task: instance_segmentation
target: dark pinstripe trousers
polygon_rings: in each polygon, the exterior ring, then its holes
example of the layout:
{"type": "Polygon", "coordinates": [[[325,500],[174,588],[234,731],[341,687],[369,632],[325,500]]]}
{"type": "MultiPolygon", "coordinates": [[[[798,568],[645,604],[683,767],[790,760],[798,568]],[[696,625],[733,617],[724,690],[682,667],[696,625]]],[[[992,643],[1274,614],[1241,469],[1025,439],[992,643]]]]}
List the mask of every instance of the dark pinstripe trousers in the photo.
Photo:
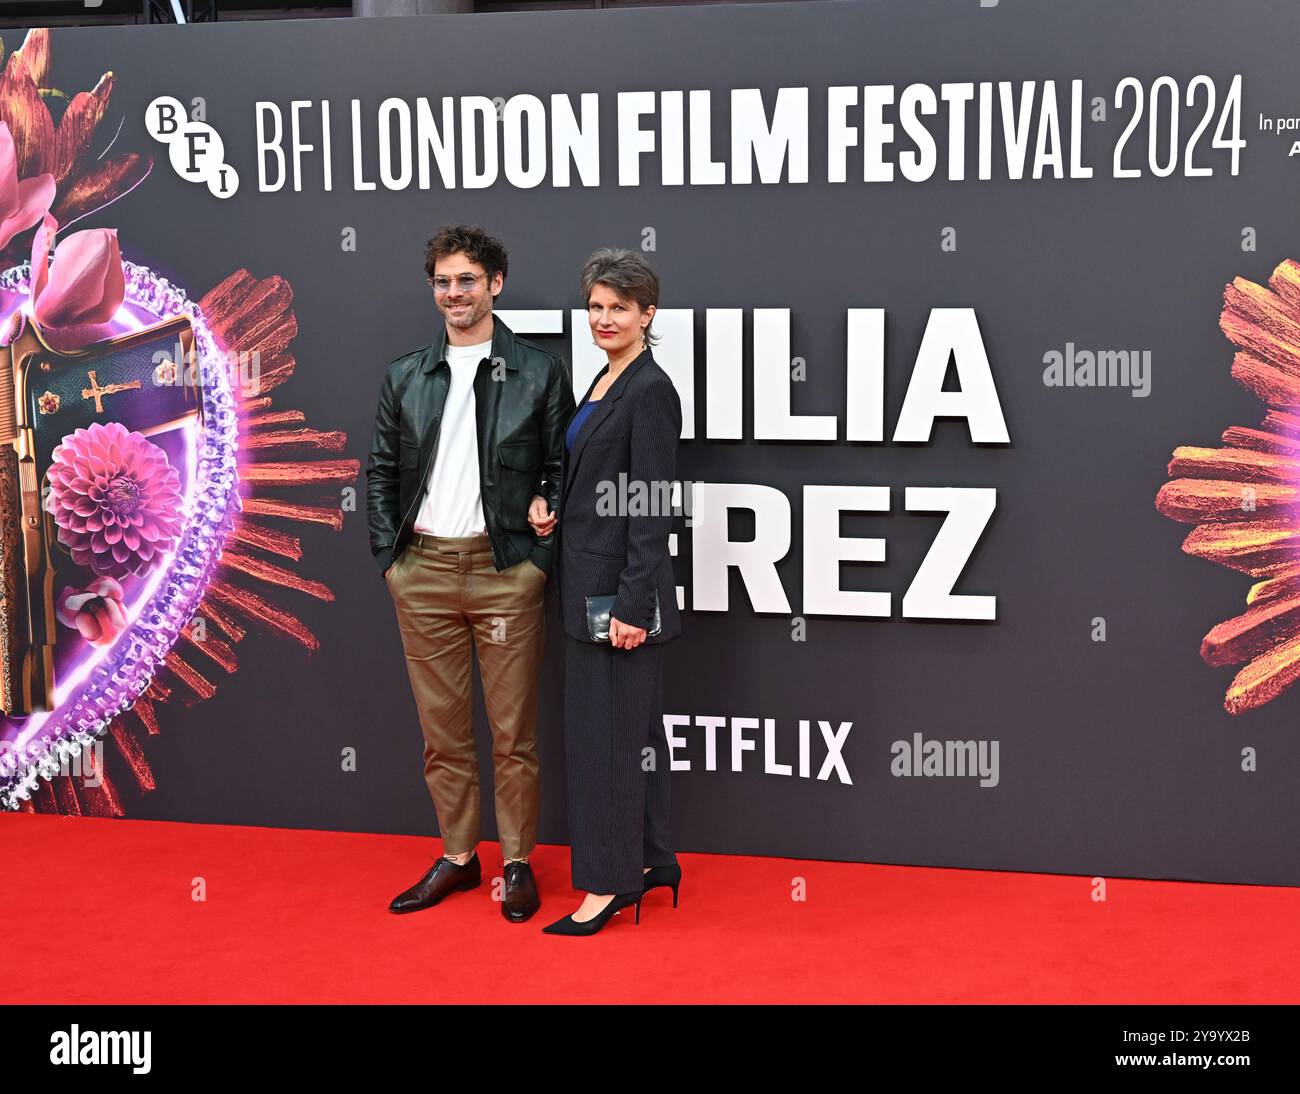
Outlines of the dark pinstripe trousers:
{"type": "Polygon", "coordinates": [[[566,637],[565,742],[573,886],[577,889],[598,894],[640,892],[643,868],[673,864],[676,860],[670,846],[670,761],[662,717],[660,646],[646,643],[630,651],[566,637]]]}

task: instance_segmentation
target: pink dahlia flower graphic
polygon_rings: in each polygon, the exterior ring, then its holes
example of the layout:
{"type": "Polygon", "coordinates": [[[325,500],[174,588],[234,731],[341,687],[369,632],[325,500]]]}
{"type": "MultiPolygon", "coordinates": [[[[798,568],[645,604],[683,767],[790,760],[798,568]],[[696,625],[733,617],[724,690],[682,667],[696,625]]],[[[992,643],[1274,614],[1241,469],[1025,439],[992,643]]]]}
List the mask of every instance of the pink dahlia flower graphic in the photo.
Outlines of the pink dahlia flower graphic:
{"type": "Polygon", "coordinates": [[[47,504],[58,528],[58,541],[68,547],[74,561],[100,575],[116,578],[144,574],[174,547],[184,518],[179,473],[170,463],[165,452],[142,435],[112,421],[78,429],[54,449],[48,474],[50,487],[47,504]]]}

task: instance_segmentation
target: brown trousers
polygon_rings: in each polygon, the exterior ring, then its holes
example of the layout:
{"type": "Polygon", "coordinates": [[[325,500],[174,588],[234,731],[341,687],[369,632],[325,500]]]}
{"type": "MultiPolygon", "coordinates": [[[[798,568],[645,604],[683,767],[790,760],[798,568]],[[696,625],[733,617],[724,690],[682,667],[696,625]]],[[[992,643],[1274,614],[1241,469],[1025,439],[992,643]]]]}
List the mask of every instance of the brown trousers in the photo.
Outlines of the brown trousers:
{"type": "Polygon", "coordinates": [[[471,709],[472,651],[477,650],[488,718],[492,735],[496,817],[503,859],[525,858],[535,847],[540,803],[536,733],[539,680],[545,638],[544,599],[546,576],[529,560],[497,572],[486,533],[467,537],[416,536],[384,575],[394,602],[425,744],[424,775],[434,804],[446,854],[459,854],[475,848],[480,836],[480,788],[471,709]]]}

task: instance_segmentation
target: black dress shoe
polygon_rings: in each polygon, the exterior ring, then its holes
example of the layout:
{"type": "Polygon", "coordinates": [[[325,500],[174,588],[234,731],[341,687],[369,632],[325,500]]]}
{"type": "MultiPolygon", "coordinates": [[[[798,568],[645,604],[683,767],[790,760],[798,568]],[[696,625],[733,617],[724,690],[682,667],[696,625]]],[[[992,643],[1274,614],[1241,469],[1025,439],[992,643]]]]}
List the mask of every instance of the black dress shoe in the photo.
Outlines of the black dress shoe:
{"type": "Polygon", "coordinates": [[[674,863],[663,866],[653,867],[644,873],[643,890],[647,894],[652,888],[663,887],[668,887],[672,889],[673,895],[673,907],[676,908],[678,903],[678,892],[681,880],[681,870],[679,864],[674,863]]]}
{"type": "Polygon", "coordinates": [[[592,919],[584,921],[576,921],[571,914],[543,928],[543,933],[571,936],[590,936],[596,933],[616,914],[623,908],[635,905],[636,911],[634,923],[639,924],[640,905],[644,892],[623,894],[616,894],[605,908],[592,919]]]}
{"type": "Polygon", "coordinates": [[[536,912],[540,906],[540,900],[534,876],[527,862],[509,862],[504,867],[505,889],[501,907],[503,916],[510,922],[524,922],[536,912]]]}
{"type": "Polygon", "coordinates": [[[390,911],[396,913],[412,912],[434,906],[451,893],[476,888],[481,884],[481,871],[476,852],[463,866],[443,856],[417,883],[394,898],[388,907],[390,911]]]}

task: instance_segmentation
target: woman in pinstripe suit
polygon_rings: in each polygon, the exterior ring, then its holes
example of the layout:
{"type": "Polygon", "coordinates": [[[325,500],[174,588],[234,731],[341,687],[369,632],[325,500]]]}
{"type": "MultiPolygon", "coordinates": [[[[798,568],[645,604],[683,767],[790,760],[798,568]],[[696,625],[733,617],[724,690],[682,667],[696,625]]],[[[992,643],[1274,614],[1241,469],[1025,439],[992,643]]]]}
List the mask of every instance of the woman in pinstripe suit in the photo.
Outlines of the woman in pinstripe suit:
{"type": "MultiPolygon", "coordinates": [[[[662,718],[660,644],[678,635],[681,629],[668,541],[674,515],[668,505],[682,420],[678,392],[649,349],[658,338],[649,330],[658,301],[658,276],[638,252],[602,248],[587,261],[581,281],[594,341],[609,357],[571,419],[566,435],[558,522],[557,581],[566,635],[565,737],[573,885],[588,894],[574,913],[543,929],[549,934],[592,935],[621,908],[635,903],[638,923],[642,893],[658,886],[672,887],[675,906],[681,873],[669,843],[669,756],[662,718]],[[598,645],[590,640],[585,598],[614,595],[607,642],[598,645]]],[[[541,501],[529,520],[540,534],[549,534],[557,521],[541,501]]]]}

